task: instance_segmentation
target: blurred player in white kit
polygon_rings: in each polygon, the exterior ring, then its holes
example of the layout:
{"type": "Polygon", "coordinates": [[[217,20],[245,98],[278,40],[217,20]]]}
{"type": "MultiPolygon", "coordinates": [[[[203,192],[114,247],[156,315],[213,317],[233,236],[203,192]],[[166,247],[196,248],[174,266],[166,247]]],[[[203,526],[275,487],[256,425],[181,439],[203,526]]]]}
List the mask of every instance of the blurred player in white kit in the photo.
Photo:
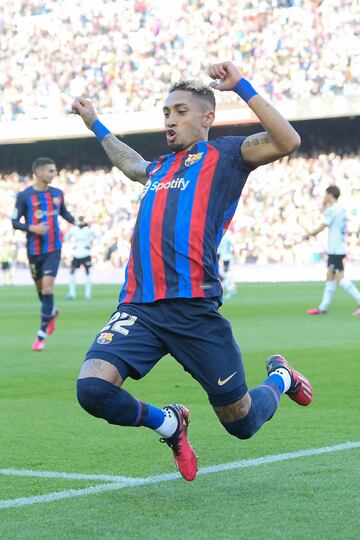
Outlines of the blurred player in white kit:
{"type": "Polygon", "coordinates": [[[338,284],[355,299],[358,305],[357,309],[353,313],[354,316],[360,316],[360,292],[357,288],[354,283],[344,278],[344,267],[343,260],[346,254],[346,230],[347,218],[346,211],[339,202],[340,190],[337,186],[331,185],[325,190],[324,205],[324,216],[323,223],[313,231],[305,235],[304,239],[308,240],[311,236],[315,236],[326,228],[328,228],[328,248],[327,279],[322,300],[318,308],[310,309],[306,312],[310,315],[319,315],[326,314],[330,305],[338,284]]]}
{"type": "Polygon", "coordinates": [[[76,278],[75,274],[76,270],[82,266],[84,267],[86,273],[85,288],[85,299],[91,300],[92,286],[90,269],[92,265],[91,256],[91,247],[93,242],[97,236],[95,232],[90,229],[83,216],[80,216],[78,225],[71,228],[65,236],[65,241],[72,243],[74,247],[73,252],[73,258],[71,264],[69,283],[69,293],[66,298],[68,300],[76,299],[76,278]]]}
{"type": "Polygon", "coordinates": [[[228,230],[223,237],[217,249],[218,261],[222,263],[222,273],[219,267],[219,275],[222,282],[223,287],[224,291],[224,299],[229,299],[235,294],[236,290],[236,284],[233,275],[232,271],[230,270],[231,264],[233,260],[234,250],[234,246],[232,237],[230,232],[228,230]]]}

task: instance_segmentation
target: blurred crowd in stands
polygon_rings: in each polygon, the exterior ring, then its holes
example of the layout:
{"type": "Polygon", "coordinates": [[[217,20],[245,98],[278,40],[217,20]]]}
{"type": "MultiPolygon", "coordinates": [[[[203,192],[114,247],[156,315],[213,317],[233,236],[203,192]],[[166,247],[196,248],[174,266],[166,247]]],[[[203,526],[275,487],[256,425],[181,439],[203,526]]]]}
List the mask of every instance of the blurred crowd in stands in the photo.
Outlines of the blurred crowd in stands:
{"type": "MultiPolygon", "coordinates": [[[[301,157],[285,158],[278,162],[259,168],[252,172],[243,191],[239,206],[229,230],[234,246],[234,262],[241,264],[248,263],[266,264],[271,263],[303,264],[322,260],[326,250],[326,231],[310,241],[299,242],[305,233],[317,227],[322,221],[321,211],[324,191],[328,185],[336,183],[342,191],[341,201],[348,211],[348,260],[360,261],[360,188],[359,184],[360,162],[356,155],[321,154],[316,157],[301,157]]],[[[129,251],[129,245],[143,186],[126,179],[117,168],[110,170],[61,170],[53,184],[64,190],[67,208],[77,217],[83,215],[97,235],[92,251],[94,264],[100,267],[120,267],[126,264],[129,251]]],[[[16,193],[29,185],[31,178],[14,173],[0,175],[0,224],[1,252],[5,251],[19,268],[27,264],[24,232],[12,230],[10,218],[15,201],[16,193]]],[[[69,265],[72,255],[72,246],[65,243],[63,249],[63,264],[69,265]]],[[[64,233],[72,226],[60,218],[61,226],[64,233]]]]}
{"type": "MultiPolygon", "coordinates": [[[[357,94],[360,81],[360,4],[358,0],[204,0],[99,0],[95,3],[82,0],[5,0],[0,7],[1,52],[0,57],[0,116],[3,121],[42,118],[54,118],[62,116],[75,96],[85,95],[92,99],[100,113],[116,113],[151,109],[161,103],[171,81],[181,78],[200,78],[204,80],[208,65],[226,59],[233,60],[261,93],[275,103],[282,100],[305,99],[318,94],[325,96],[357,94]]],[[[225,93],[218,97],[219,106],[227,106],[239,98],[231,93],[225,93]]]]}

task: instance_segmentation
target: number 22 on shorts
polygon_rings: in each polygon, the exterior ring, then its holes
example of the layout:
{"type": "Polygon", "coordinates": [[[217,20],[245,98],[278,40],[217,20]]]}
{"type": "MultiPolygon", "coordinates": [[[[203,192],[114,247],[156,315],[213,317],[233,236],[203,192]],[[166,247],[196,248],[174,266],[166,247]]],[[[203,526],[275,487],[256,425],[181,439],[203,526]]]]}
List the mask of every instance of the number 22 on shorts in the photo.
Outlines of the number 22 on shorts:
{"type": "Polygon", "coordinates": [[[101,333],[110,330],[125,335],[129,335],[129,330],[125,327],[130,327],[137,321],[137,316],[131,315],[124,312],[116,312],[111,318],[109,322],[100,332],[101,333]]]}

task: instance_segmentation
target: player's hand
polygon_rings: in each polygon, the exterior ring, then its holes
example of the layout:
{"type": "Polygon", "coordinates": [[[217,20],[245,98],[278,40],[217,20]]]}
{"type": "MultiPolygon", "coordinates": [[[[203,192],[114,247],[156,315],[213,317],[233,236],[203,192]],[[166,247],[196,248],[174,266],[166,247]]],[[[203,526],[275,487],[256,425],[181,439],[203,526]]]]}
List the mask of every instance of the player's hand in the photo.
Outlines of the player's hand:
{"type": "Polygon", "coordinates": [[[97,116],[94,107],[90,101],[81,97],[77,97],[72,104],[70,114],[76,114],[80,115],[86,126],[90,129],[95,121],[97,120],[97,116]]]}
{"type": "Polygon", "coordinates": [[[232,90],[241,77],[240,72],[232,62],[223,62],[212,65],[208,70],[208,74],[214,81],[209,86],[218,90],[223,91],[227,91],[232,90]]]}
{"type": "Polygon", "coordinates": [[[29,225],[29,231],[36,234],[41,235],[43,235],[47,233],[48,232],[48,228],[47,224],[43,223],[39,223],[41,224],[33,224],[29,225]]]}

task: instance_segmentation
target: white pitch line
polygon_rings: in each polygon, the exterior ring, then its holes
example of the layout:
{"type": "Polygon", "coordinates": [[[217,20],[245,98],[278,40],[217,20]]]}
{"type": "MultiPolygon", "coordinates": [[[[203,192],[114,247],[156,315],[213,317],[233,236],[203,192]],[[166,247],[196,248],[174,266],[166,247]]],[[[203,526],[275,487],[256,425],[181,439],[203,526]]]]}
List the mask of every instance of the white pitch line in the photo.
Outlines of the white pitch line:
{"type": "MultiPolygon", "coordinates": [[[[113,482],[108,483],[82,489],[72,489],[64,491],[51,493],[43,495],[13,499],[0,501],[0,509],[12,508],[16,507],[48,502],[69,498],[99,493],[112,490],[121,489],[122,484],[113,482]]],[[[127,483],[126,487],[132,485],[127,483]]]]}
{"type": "MultiPolygon", "coordinates": [[[[134,478],[121,482],[110,481],[110,483],[81,489],[74,489],[42,495],[0,501],[0,509],[10,508],[49,502],[67,498],[89,495],[107,491],[118,490],[131,487],[147,485],[181,478],[179,473],[170,473],[168,474],[158,475],[145,478],[134,478]]],[[[274,455],[270,455],[258,458],[233,462],[200,468],[197,475],[203,475],[215,473],[242,468],[252,467],[272,463],[330,453],[353,449],[360,448],[360,441],[356,441],[336,445],[274,455]]]]}
{"type": "Polygon", "coordinates": [[[130,482],[134,479],[130,477],[121,476],[98,474],[100,475],[92,474],[70,473],[47,471],[22,470],[20,469],[0,469],[0,475],[11,476],[35,477],[44,478],[55,478],[73,480],[94,480],[114,482],[130,482]]]}

